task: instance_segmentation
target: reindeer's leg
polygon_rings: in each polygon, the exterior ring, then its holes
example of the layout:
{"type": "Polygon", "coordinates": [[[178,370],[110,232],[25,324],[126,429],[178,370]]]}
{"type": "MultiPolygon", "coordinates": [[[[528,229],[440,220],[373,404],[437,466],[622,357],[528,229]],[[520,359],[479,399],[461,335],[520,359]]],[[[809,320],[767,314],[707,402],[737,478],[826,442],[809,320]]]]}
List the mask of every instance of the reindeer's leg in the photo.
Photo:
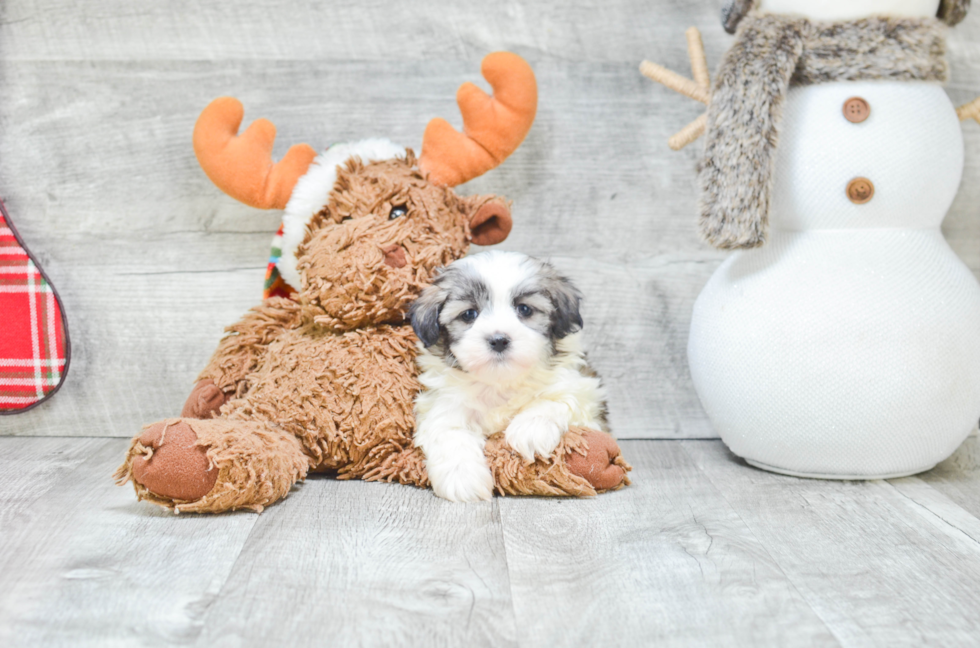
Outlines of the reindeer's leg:
{"type": "Polygon", "coordinates": [[[258,368],[269,345],[281,335],[283,331],[296,327],[301,319],[299,306],[291,300],[274,297],[253,308],[237,323],[227,328],[226,334],[207,365],[198,377],[198,381],[184,405],[181,416],[187,418],[210,418],[232,397],[242,395],[247,388],[246,378],[258,368]]]}
{"type": "Polygon", "coordinates": [[[570,472],[586,480],[598,492],[617,490],[630,484],[627,473],[633,469],[625,460],[615,439],[608,433],[592,429],[578,428],[571,432],[582,440],[569,437],[566,447],[567,451],[561,456],[570,472]]]}
{"type": "MultiPolygon", "coordinates": [[[[343,335],[321,335],[303,328],[280,331],[269,350],[245,380],[247,392],[223,406],[219,417],[199,420],[183,418],[150,426],[133,444],[127,463],[119,471],[120,480],[132,478],[141,497],[184,510],[210,511],[244,507],[261,507],[283,496],[295,480],[301,478],[312,468],[336,471],[340,479],[360,478],[417,483],[424,479],[424,467],[401,455],[402,449],[411,447],[412,397],[419,390],[413,368],[414,339],[408,326],[378,331],[356,331],[343,335]],[[178,424],[187,440],[171,448],[177,468],[171,468],[164,454],[150,478],[142,476],[138,455],[147,455],[166,423],[178,424]],[[220,470],[212,491],[205,479],[216,479],[202,467],[204,454],[220,470]],[[176,474],[182,490],[171,489],[166,481],[176,474]],[[208,494],[199,501],[185,502],[203,491],[208,494]]],[[[157,458],[152,453],[148,458],[150,465],[157,458]]],[[[212,367],[222,368],[221,362],[212,362],[212,367]]]]}
{"type": "Polygon", "coordinates": [[[382,481],[393,482],[425,488],[430,487],[425,462],[425,457],[421,450],[415,447],[410,442],[406,445],[383,444],[372,451],[372,455],[369,459],[371,467],[365,472],[358,476],[366,481],[382,481]]]}
{"type": "Polygon", "coordinates": [[[592,496],[600,492],[619,489],[630,483],[626,473],[632,469],[621,456],[618,446],[609,434],[597,430],[581,428],[572,428],[564,436],[556,451],[547,459],[538,458],[535,462],[528,464],[521,455],[507,445],[503,433],[496,434],[487,441],[485,452],[499,493],[507,495],[565,496],[592,496]]]}
{"type": "MultiPolygon", "coordinates": [[[[505,495],[564,496],[593,496],[604,491],[617,490],[630,483],[627,474],[631,468],[621,455],[619,447],[609,434],[593,429],[571,428],[551,457],[526,464],[524,458],[507,444],[503,433],[492,436],[486,443],[485,455],[494,478],[496,492],[505,495]]],[[[419,448],[409,446],[390,449],[371,472],[362,477],[368,480],[395,481],[424,488],[429,486],[424,454],[419,448]]]]}
{"type": "Polygon", "coordinates": [[[268,423],[257,421],[238,421],[222,419],[197,420],[184,418],[163,421],[147,426],[132,442],[125,461],[115,474],[118,484],[131,480],[139,498],[181,512],[217,512],[244,508],[258,511],[286,495],[294,483],[306,476],[310,463],[298,438],[268,423]]]}

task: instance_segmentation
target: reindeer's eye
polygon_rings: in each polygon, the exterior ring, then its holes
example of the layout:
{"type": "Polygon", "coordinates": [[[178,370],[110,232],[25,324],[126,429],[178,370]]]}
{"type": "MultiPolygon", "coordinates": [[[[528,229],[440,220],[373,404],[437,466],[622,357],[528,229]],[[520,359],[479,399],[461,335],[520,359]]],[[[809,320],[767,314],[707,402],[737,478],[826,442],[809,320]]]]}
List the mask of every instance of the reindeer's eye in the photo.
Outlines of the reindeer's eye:
{"type": "Polygon", "coordinates": [[[397,205],[393,206],[389,214],[389,220],[393,220],[400,217],[405,215],[408,211],[406,205],[397,205]]]}
{"type": "Polygon", "coordinates": [[[533,309],[525,304],[518,304],[516,308],[517,312],[521,318],[525,318],[530,317],[533,313],[533,309]]]}
{"type": "Polygon", "coordinates": [[[460,319],[465,323],[471,323],[475,321],[478,317],[479,313],[476,309],[468,309],[459,315],[459,319],[460,319]]]}

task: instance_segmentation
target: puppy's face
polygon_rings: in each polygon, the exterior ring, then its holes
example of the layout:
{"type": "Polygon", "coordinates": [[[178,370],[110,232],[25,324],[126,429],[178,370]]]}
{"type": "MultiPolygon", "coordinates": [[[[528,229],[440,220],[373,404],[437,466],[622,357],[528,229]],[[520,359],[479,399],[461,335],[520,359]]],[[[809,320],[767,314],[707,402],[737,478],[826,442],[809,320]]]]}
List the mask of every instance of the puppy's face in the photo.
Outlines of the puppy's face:
{"type": "Polygon", "coordinates": [[[418,337],[431,352],[442,357],[446,363],[487,381],[505,381],[519,377],[537,365],[546,362],[555,351],[556,341],[580,329],[582,324],[579,308],[581,297],[579,291],[550,265],[518,253],[487,252],[457,261],[442,271],[411,308],[412,325],[418,337]]]}

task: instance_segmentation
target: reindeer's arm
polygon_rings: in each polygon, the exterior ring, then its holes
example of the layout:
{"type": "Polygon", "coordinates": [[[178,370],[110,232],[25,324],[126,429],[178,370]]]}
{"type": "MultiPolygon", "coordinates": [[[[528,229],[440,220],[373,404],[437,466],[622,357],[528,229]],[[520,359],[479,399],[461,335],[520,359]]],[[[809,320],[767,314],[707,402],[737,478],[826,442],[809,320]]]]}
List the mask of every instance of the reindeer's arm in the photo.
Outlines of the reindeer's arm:
{"type": "Polygon", "coordinates": [[[235,324],[226,329],[226,333],[207,365],[200,374],[196,385],[184,406],[182,417],[207,418],[229,399],[245,392],[249,375],[258,370],[269,346],[285,331],[299,326],[302,319],[300,306],[291,300],[275,296],[250,310],[235,324]]]}

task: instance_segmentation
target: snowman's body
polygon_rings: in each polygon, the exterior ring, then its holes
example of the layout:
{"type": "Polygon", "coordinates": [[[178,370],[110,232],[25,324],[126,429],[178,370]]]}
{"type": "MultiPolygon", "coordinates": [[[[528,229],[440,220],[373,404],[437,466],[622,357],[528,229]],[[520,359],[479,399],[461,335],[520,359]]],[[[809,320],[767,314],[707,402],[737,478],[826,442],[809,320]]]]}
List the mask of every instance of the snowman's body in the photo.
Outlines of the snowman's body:
{"type": "Polygon", "coordinates": [[[980,285],[943,239],[939,227],[958,189],[963,166],[963,145],[958,115],[939,84],[883,81],[828,83],[791,89],[787,94],[775,164],[769,240],[762,248],[734,252],[714,274],[695,303],[689,345],[689,368],[705,409],[724,441],[736,454],[761,467],[792,474],[841,478],[887,477],[924,471],[950,455],[980,419],[980,285]],[[858,205],[846,195],[849,181],[861,177],[874,183],[872,200],[858,205]],[[857,124],[845,119],[843,105],[858,96],[870,107],[869,117],[857,124]]]}

